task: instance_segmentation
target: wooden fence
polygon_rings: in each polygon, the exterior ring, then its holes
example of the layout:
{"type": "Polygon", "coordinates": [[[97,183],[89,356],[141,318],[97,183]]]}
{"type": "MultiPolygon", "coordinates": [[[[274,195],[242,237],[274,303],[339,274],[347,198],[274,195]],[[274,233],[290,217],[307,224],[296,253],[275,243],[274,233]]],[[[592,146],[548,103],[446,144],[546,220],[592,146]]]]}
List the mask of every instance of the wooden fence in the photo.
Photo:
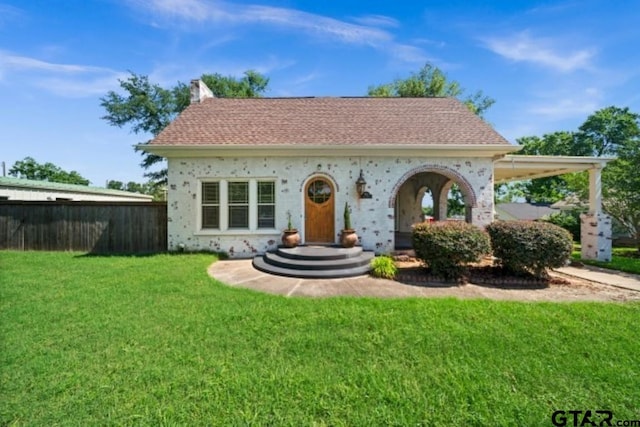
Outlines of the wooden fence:
{"type": "Polygon", "coordinates": [[[143,253],[167,251],[167,203],[133,202],[90,202],[74,201],[70,202],[0,201],[0,249],[27,250],[76,251],[95,253],[143,253]]]}

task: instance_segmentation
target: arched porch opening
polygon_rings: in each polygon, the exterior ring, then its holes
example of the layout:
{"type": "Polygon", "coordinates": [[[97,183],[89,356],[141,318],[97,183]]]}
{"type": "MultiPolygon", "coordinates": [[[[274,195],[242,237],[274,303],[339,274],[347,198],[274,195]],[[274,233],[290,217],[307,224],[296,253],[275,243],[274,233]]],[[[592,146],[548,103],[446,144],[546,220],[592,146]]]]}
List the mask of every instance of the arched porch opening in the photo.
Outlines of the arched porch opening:
{"type": "Polygon", "coordinates": [[[476,200],[475,194],[466,179],[453,170],[440,167],[425,167],[408,172],[393,190],[392,201],[394,209],[395,229],[395,249],[411,248],[411,233],[414,225],[427,220],[439,221],[448,220],[463,220],[471,223],[471,208],[475,206],[476,200]],[[430,215],[425,215],[425,204],[429,200],[431,204],[430,215]]]}

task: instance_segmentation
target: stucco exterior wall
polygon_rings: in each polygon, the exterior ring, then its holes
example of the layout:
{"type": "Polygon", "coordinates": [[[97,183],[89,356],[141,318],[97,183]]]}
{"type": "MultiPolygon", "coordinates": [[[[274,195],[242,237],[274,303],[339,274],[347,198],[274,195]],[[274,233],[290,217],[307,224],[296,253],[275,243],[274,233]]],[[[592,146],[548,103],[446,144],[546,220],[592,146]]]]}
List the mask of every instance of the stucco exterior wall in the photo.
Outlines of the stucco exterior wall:
{"type": "Polygon", "coordinates": [[[323,176],[332,181],[335,188],[335,243],[339,240],[340,231],[343,227],[343,212],[345,201],[350,204],[352,223],[365,249],[383,253],[393,251],[395,222],[394,213],[395,197],[403,183],[417,173],[433,171],[455,178],[470,195],[472,201],[471,222],[480,226],[491,223],[493,212],[493,164],[490,158],[459,159],[455,158],[361,157],[294,157],[254,158],[250,157],[230,158],[169,159],[168,192],[168,243],[170,249],[226,251],[231,257],[249,257],[276,248],[280,242],[281,232],[287,226],[287,212],[291,212],[293,225],[298,228],[304,244],[304,189],[307,182],[315,176],[323,176]],[[276,227],[272,230],[256,230],[251,232],[240,230],[199,230],[199,189],[201,181],[209,179],[275,179],[276,201],[276,227]],[[372,199],[358,199],[355,184],[361,168],[372,199]]]}
{"type": "Polygon", "coordinates": [[[397,199],[397,211],[395,212],[397,216],[397,229],[401,232],[412,232],[412,225],[422,221],[422,215],[420,214],[422,209],[422,200],[417,193],[418,189],[414,188],[411,182],[407,182],[398,190],[397,199]]]}

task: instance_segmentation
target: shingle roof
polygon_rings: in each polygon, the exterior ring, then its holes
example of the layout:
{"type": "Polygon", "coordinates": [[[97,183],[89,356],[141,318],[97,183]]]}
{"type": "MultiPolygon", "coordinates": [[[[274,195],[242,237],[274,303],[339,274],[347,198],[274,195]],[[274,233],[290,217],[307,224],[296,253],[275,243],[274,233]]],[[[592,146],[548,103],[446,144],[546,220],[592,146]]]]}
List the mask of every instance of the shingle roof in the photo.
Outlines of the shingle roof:
{"type": "Polygon", "coordinates": [[[199,146],[214,145],[235,146],[258,145],[262,146],[307,144],[312,145],[386,145],[391,144],[414,145],[464,144],[481,145],[510,145],[502,136],[459,101],[452,98],[366,98],[209,98],[191,105],[184,111],[151,142],[151,146],[199,146]]]}
{"type": "Polygon", "coordinates": [[[527,203],[500,203],[495,205],[495,211],[500,220],[536,220],[560,211],[547,205],[527,203]]]}

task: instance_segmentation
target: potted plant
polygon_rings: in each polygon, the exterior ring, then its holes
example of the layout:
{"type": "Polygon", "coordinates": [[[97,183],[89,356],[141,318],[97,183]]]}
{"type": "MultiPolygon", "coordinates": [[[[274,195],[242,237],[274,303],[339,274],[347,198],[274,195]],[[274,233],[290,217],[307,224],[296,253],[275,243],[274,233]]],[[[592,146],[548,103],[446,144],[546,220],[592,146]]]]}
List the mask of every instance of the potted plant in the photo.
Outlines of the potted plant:
{"type": "Polygon", "coordinates": [[[354,247],[358,240],[358,237],[354,230],[351,226],[350,212],[348,203],[346,201],[344,211],[344,228],[341,233],[340,242],[343,247],[348,248],[354,247]]]}
{"type": "Polygon", "coordinates": [[[300,236],[297,229],[293,228],[291,219],[291,215],[290,211],[287,212],[288,218],[287,229],[283,230],[282,241],[283,246],[288,248],[292,248],[298,246],[300,242],[300,236]]]}

